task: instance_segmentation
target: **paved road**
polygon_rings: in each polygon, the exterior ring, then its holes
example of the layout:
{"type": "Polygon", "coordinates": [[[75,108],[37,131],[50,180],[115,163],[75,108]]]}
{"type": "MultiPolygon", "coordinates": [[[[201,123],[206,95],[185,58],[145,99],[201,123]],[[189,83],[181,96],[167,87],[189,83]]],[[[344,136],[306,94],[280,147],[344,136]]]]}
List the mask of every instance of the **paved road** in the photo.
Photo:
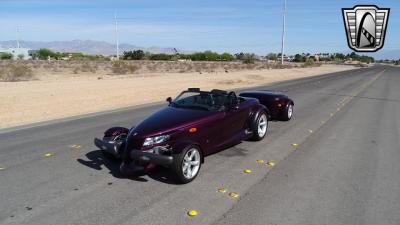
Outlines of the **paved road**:
{"type": "MultiPolygon", "coordinates": [[[[282,161],[260,182],[248,190],[249,194],[241,199],[240,203],[236,205],[220,220],[215,224],[400,224],[400,87],[400,68],[389,68],[375,78],[365,78],[372,81],[357,91],[355,96],[350,98],[348,103],[338,112],[318,131],[304,142],[297,150],[282,161]]],[[[335,94],[347,94],[353,92],[341,91],[335,94]]]]}
{"type": "Polygon", "coordinates": [[[103,130],[112,125],[134,125],[150,113],[158,109],[162,105],[151,105],[33,126],[0,131],[0,196],[0,224],[251,224],[400,224],[400,145],[399,141],[400,125],[400,68],[378,66],[349,72],[343,72],[281,83],[262,88],[282,91],[289,94],[295,101],[295,117],[289,122],[271,122],[266,139],[260,142],[245,142],[217,154],[207,157],[199,176],[194,182],[186,185],[176,185],[166,171],[158,170],[139,178],[123,178],[118,172],[116,163],[105,159],[92,144],[92,137],[101,135],[103,130]],[[260,159],[277,162],[274,168],[255,161],[260,159]],[[200,214],[192,219],[185,213],[190,209],[196,209],[200,214]],[[231,192],[239,193],[239,198],[232,198],[227,195],[231,192]],[[218,193],[217,188],[226,188],[227,193],[218,193]],[[244,169],[252,169],[251,175],[243,173],[244,169]],[[42,156],[47,152],[55,154],[49,157],[42,156]]]}

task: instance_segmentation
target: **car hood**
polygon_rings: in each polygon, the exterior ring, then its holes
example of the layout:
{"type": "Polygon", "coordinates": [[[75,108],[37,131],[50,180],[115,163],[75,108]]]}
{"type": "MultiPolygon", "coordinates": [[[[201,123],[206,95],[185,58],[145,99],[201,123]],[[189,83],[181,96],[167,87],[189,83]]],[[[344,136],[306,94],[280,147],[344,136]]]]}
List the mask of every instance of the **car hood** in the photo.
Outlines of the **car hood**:
{"type": "Polygon", "coordinates": [[[216,114],[217,112],[197,110],[182,108],[177,108],[168,106],[163,108],[162,109],[146,118],[145,120],[135,127],[133,133],[139,137],[143,137],[156,135],[169,132],[180,128],[188,126],[191,124],[197,123],[206,120],[216,114]]]}

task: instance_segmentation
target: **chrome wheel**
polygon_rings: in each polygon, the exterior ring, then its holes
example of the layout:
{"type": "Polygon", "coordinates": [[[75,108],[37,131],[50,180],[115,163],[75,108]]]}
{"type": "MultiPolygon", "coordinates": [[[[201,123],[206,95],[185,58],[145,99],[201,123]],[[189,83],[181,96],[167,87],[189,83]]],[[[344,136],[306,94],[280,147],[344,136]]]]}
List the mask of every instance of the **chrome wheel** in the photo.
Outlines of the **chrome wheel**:
{"type": "Polygon", "coordinates": [[[262,114],[259,119],[258,124],[258,133],[259,137],[263,137],[265,134],[267,130],[267,124],[268,126],[267,122],[268,124],[267,118],[265,114],[262,114]]]}
{"type": "Polygon", "coordinates": [[[191,179],[196,176],[199,170],[200,166],[200,162],[201,158],[200,155],[199,150],[195,148],[190,148],[186,153],[183,159],[182,166],[182,170],[183,174],[186,179],[191,179]]]}
{"type": "Polygon", "coordinates": [[[292,116],[293,112],[293,105],[290,104],[288,107],[288,115],[287,116],[289,120],[292,116]]]}

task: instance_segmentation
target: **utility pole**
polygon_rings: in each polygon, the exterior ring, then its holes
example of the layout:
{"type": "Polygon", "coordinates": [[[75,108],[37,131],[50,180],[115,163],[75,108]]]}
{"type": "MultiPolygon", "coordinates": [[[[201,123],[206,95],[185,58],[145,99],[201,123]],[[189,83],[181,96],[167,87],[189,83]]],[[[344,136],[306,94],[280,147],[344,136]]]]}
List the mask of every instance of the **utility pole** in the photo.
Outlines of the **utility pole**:
{"type": "Polygon", "coordinates": [[[16,31],[17,45],[18,50],[20,47],[20,42],[19,38],[20,40],[19,33],[19,26],[16,27],[16,31]]]}
{"type": "Polygon", "coordinates": [[[115,12],[114,17],[115,21],[115,25],[116,41],[116,48],[117,60],[119,60],[119,41],[118,26],[117,15],[115,12]]]}
{"type": "Polygon", "coordinates": [[[283,18],[283,25],[282,36],[282,40],[281,57],[281,63],[283,66],[284,62],[284,58],[285,44],[285,40],[286,24],[286,10],[287,6],[286,4],[286,0],[284,0],[283,18]]]}

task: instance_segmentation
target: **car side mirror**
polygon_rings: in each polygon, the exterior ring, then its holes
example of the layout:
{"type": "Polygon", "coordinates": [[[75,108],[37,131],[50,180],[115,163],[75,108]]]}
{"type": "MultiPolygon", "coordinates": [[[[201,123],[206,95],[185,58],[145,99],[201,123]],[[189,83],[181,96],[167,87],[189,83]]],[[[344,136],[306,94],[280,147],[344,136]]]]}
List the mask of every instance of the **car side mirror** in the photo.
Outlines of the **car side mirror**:
{"type": "Polygon", "coordinates": [[[165,100],[169,103],[173,102],[172,101],[172,98],[170,97],[169,97],[165,100]]]}

